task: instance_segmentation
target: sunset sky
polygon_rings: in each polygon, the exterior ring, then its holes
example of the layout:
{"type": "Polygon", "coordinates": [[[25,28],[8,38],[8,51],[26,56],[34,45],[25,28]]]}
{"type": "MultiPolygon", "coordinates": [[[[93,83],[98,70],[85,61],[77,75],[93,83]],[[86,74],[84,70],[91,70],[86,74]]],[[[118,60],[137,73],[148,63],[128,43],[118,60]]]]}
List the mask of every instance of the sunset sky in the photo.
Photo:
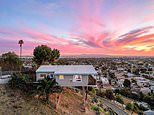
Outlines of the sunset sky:
{"type": "Polygon", "coordinates": [[[18,42],[20,39],[24,40],[23,51],[23,55],[32,55],[35,47],[42,44],[47,45],[52,48],[56,48],[60,50],[62,55],[94,54],[113,55],[124,55],[129,56],[133,55],[142,56],[154,56],[154,0],[0,0],[0,54],[10,51],[13,51],[19,54],[19,47],[18,42]]]}

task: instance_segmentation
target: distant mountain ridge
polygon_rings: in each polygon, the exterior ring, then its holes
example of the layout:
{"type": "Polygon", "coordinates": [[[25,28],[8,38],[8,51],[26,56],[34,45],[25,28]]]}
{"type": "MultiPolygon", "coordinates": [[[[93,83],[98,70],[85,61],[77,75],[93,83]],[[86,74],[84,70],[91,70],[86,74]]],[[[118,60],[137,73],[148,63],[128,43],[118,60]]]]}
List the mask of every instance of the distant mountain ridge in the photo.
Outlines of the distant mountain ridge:
{"type": "Polygon", "coordinates": [[[108,57],[112,57],[110,55],[96,54],[82,54],[80,55],[64,55],[60,57],[63,58],[95,58],[108,57]]]}

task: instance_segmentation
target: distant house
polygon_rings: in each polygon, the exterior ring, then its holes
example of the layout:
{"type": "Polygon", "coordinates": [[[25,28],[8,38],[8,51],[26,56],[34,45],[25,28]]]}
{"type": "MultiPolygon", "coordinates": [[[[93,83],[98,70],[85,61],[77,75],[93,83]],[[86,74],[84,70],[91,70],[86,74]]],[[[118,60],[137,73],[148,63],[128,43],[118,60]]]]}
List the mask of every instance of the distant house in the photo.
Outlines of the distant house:
{"type": "Polygon", "coordinates": [[[11,75],[3,75],[1,76],[0,77],[0,84],[7,84],[10,79],[11,79],[11,75]]]}
{"type": "Polygon", "coordinates": [[[144,112],[144,115],[154,115],[154,111],[150,110],[148,110],[144,112]]]}
{"type": "Polygon", "coordinates": [[[127,73],[127,76],[130,77],[135,77],[137,76],[131,73],[127,73]]]}
{"type": "Polygon", "coordinates": [[[36,81],[43,79],[48,76],[48,77],[53,78],[54,78],[59,85],[64,86],[96,86],[96,79],[97,73],[92,65],[43,65],[39,67],[36,71],[36,81]]]}
{"type": "Polygon", "coordinates": [[[123,85],[125,78],[124,76],[119,77],[121,76],[117,76],[117,85],[120,87],[125,87],[123,85]]]}
{"type": "Polygon", "coordinates": [[[99,78],[101,79],[103,85],[109,85],[109,80],[107,78],[103,77],[99,78]]]}
{"type": "Polygon", "coordinates": [[[118,68],[117,69],[118,72],[122,72],[126,69],[120,67],[118,68]]]}
{"type": "Polygon", "coordinates": [[[154,93],[154,86],[150,86],[151,93],[154,93]]]}
{"type": "Polygon", "coordinates": [[[145,94],[151,93],[151,91],[148,87],[144,87],[140,89],[140,93],[141,91],[144,95],[145,94]]]}
{"type": "Polygon", "coordinates": [[[135,77],[136,82],[137,80],[137,85],[141,87],[148,86],[149,86],[149,82],[151,82],[149,80],[142,77],[135,77]]]}
{"type": "Polygon", "coordinates": [[[148,103],[144,102],[137,102],[138,105],[143,107],[147,109],[149,109],[149,107],[148,103]]]}

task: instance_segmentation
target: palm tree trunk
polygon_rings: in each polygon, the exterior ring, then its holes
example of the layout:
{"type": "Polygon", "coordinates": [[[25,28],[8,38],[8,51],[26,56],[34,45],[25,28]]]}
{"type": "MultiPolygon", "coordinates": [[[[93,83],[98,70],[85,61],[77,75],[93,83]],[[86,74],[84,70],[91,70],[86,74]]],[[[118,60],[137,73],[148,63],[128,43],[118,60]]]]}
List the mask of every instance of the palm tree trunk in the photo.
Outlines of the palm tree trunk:
{"type": "Polygon", "coordinates": [[[22,55],[22,46],[20,46],[20,59],[22,55]]]}
{"type": "MultiPolygon", "coordinates": [[[[20,45],[20,59],[21,61],[22,51],[22,45],[20,45]]],[[[23,66],[20,66],[20,72],[22,67],[23,66]]]]}

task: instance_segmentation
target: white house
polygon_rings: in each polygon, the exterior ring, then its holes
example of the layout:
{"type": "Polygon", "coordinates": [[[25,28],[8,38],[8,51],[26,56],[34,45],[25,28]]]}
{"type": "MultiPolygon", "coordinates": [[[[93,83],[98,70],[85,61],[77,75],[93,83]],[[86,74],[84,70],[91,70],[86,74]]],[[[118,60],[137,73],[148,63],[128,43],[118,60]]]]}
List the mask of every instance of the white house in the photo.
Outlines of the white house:
{"type": "Polygon", "coordinates": [[[140,89],[140,93],[141,91],[144,95],[145,94],[151,93],[151,90],[149,88],[145,87],[144,87],[140,89]]]}
{"type": "Polygon", "coordinates": [[[96,86],[96,79],[97,73],[92,65],[43,65],[39,67],[36,71],[36,81],[43,79],[46,77],[54,78],[59,85],[64,86],[96,86]]]}
{"type": "Polygon", "coordinates": [[[101,79],[103,85],[109,85],[109,80],[107,78],[103,77],[99,78],[101,79]]]}
{"type": "Polygon", "coordinates": [[[150,86],[151,93],[154,93],[154,86],[150,86]]]}
{"type": "Polygon", "coordinates": [[[123,72],[125,69],[121,67],[119,67],[118,69],[117,67],[117,72],[123,72]]]}
{"type": "Polygon", "coordinates": [[[136,82],[137,80],[137,85],[141,87],[147,86],[151,83],[149,83],[150,81],[149,80],[142,77],[135,77],[136,82]]]}
{"type": "Polygon", "coordinates": [[[11,79],[11,75],[2,75],[4,76],[0,76],[0,84],[7,84],[10,79],[11,79]]]}

